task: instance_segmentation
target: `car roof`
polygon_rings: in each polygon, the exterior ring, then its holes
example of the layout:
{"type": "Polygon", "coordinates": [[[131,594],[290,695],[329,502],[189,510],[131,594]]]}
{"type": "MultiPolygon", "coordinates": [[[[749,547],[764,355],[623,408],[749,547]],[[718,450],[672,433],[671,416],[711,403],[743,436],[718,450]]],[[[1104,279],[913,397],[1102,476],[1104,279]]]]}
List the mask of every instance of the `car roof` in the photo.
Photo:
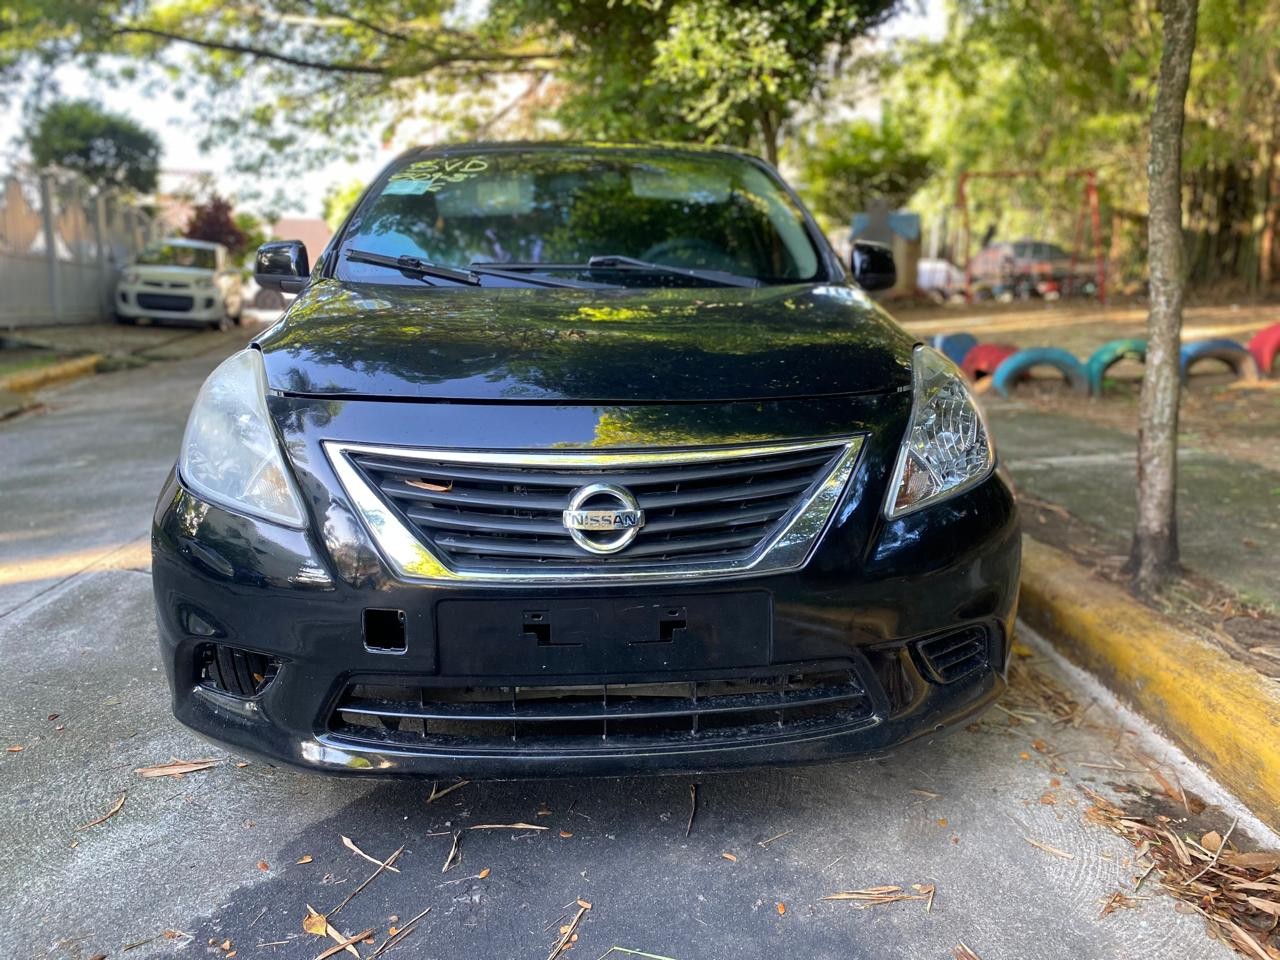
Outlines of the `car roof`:
{"type": "Polygon", "coordinates": [[[509,141],[478,141],[416,146],[403,151],[395,161],[434,156],[488,152],[528,152],[551,153],[589,152],[610,153],[626,152],[645,153],[669,153],[673,155],[718,155],[759,162],[759,158],[748,152],[728,146],[655,141],[647,142],[624,142],[565,140],[513,140],[509,141]]]}

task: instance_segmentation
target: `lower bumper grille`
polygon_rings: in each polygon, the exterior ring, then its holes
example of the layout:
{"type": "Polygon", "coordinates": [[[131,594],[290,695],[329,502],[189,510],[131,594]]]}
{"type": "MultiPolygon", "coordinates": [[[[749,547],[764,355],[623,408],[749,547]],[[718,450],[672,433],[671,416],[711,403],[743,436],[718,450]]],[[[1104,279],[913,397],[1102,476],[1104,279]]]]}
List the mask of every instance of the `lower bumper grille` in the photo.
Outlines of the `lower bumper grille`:
{"type": "Polygon", "coordinates": [[[279,667],[279,660],[256,652],[226,645],[209,643],[201,645],[197,652],[197,658],[201,684],[237,697],[248,698],[261,694],[275,678],[279,667]]]}
{"type": "Polygon", "coordinates": [[[137,301],[139,308],[169,311],[190,311],[194,304],[194,297],[167,294],[137,293],[137,301]]]}
{"type": "Polygon", "coordinates": [[[918,649],[932,678],[938,682],[948,683],[958,680],[983,667],[989,662],[988,651],[988,630],[982,627],[971,627],[925,640],[918,645],[918,649]]]}
{"type": "Polygon", "coordinates": [[[330,732],[347,740],[401,747],[529,752],[570,750],[604,751],[660,745],[767,739],[870,719],[873,712],[870,697],[851,668],[674,683],[628,683],[573,686],[422,687],[358,684],[348,687],[330,719],[330,732]]]}

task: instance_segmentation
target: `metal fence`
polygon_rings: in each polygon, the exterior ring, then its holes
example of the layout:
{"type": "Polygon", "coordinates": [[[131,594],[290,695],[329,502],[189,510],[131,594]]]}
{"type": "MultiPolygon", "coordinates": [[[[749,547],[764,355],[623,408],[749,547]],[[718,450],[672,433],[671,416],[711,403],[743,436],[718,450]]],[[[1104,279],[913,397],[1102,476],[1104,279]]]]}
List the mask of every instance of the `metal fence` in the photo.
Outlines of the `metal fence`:
{"type": "Polygon", "coordinates": [[[121,268],[157,235],[154,219],[134,204],[110,192],[94,191],[78,178],[62,173],[19,172],[4,176],[0,193],[0,328],[67,323],[84,323],[107,318],[110,312],[115,282],[121,268]]]}

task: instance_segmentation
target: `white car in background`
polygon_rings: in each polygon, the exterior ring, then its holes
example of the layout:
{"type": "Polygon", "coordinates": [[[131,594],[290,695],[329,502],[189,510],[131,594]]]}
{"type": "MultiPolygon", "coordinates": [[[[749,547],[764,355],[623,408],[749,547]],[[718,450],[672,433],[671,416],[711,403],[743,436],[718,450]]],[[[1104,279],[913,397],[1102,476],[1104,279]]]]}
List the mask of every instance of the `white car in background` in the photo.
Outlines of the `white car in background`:
{"type": "Polygon", "coordinates": [[[167,238],[149,245],[122,271],[113,304],[117,322],[134,323],[143,320],[201,325],[224,330],[240,320],[244,306],[240,273],[231,267],[228,249],[221,244],[181,238],[167,238]]]}

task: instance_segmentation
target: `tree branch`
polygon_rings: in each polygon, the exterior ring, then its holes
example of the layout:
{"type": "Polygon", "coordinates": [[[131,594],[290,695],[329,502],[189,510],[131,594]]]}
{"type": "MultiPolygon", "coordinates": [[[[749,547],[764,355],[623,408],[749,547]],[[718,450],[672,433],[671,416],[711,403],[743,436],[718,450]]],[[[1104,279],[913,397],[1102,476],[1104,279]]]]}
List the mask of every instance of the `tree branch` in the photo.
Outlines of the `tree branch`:
{"type": "Polygon", "coordinates": [[[203,49],[214,50],[278,62],[297,67],[325,72],[349,73],[367,75],[386,75],[390,72],[381,67],[366,64],[330,63],[293,56],[279,51],[238,43],[186,36],[169,31],[138,25],[130,25],[117,28],[112,31],[112,35],[141,35],[195,46],[203,49]]]}
{"type": "Polygon", "coordinates": [[[414,64],[412,70],[403,71],[370,64],[358,63],[317,61],[258,46],[185,35],[157,28],[140,25],[127,25],[113,29],[112,35],[141,35],[213,50],[261,59],[321,72],[387,77],[425,73],[438,68],[463,64],[486,65],[492,69],[496,67],[500,72],[530,72],[529,61],[549,61],[558,59],[556,55],[542,52],[518,53],[495,52],[489,53],[476,52],[461,54],[435,56],[423,64],[414,64]],[[503,71],[501,64],[522,64],[503,71]]]}

